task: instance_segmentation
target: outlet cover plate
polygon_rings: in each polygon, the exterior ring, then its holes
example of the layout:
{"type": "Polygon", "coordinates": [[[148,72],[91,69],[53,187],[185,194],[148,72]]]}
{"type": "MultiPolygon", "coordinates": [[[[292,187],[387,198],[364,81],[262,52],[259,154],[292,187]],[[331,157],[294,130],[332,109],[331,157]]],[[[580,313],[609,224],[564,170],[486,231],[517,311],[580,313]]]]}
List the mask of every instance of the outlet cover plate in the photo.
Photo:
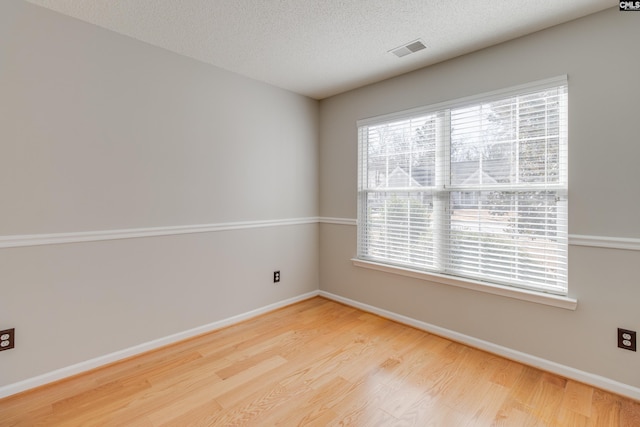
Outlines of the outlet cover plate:
{"type": "Polygon", "coordinates": [[[2,330],[0,332],[0,351],[12,349],[15,347],[15,327],[10,329],[2,330]]]}
{"type": "Polygon", "coordinates": [[[636,351],[636,331],[626,330],[627,329],[618,328],[618,347],[627,350],[636,351]]]}

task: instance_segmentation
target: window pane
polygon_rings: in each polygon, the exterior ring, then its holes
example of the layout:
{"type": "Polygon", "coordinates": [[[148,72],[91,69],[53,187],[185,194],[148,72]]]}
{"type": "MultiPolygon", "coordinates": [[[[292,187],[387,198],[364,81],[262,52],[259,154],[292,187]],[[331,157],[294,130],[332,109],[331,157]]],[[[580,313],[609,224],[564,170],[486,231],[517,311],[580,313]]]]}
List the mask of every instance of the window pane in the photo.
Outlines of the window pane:
{"type": "Polygon", "coordinates": [[[433,113],[417,115],[414,110],[406,116],[359,127],[359,228],[358,256],[385,263],[507,285],[562,294],[566,294],[567,278],[567,192],[566,85],[531,93],[513,93],[499,99],[488,98],[474,105],[442,109],[433,113]]]}
{"type": "Polygon", "coordinates": [[[458,186],[497,185],[511,182],[514,173],[513,166],[515,129],[514,124],[515,110],[510,99],[495,102],[455,109],[451,113],[451,185],[458,186]]]}
{"type": "Polygon", "coordinates": [[[403,264],[424,267],[430,267],[433,263],[432,226],[432,196],[422,193],[384,192],[386,193],[370,193],[367,198],[366,245],[366,256],[370,258],[384,259],[403,264]]]}
{"type": "Polygon", "coordinates": [[[530,183],[558,182],[560,130],[560,97],[556,91],[545,91],[451,110],[451,185],[460,187],[530,183]]]}
{"type": "Polygon", "coordinates": [[[565,203],[554,192],[546,191],[518,192],[499,192],[478,191],[474,192],[451,192],[450,242],[448,249],[449,264],[448,269],[450,273],[466,277],[484,279],[506,284],[541,285],[549,284],[562,288],[567,275],[564,273],[566,237],[562,231],[566,225],[559,215],[561,205],[565,203]]]}
{"type": "Polygon", "coordinates": [[[393,122],[368,128],[367,167],[368,172],[367,188],[396,188],[433,186],[435,181],[435,116],[431,115],[393,122]]]}

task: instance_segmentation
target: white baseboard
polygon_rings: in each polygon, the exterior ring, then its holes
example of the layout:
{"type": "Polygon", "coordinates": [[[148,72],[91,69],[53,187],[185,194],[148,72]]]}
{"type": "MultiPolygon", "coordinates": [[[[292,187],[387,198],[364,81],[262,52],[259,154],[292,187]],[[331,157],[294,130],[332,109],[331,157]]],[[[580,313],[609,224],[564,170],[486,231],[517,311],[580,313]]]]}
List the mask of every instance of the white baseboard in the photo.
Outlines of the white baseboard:
{"type": "Polygon", "coordinates": [[[585,383],[636,400],[640,400],[640,388],[629,385],[567,366],[466,335],[376,307],[320,290],[303,294],[244,313],[205,325],[102,356],[82,362],[15,383],[0,387],[0,399],[82,373],[127,358],[134,356],[205,333],[210,332],[313,297],[318,295],[428,332],[531,366],[571,379],[585,383]]]}
{"type": "Polygon", "coordinates": [[[640,400],[640,388],[612,380],[608,378],[583,371],[538,357],[453,331],[386,310],[324,291],[320,291],[319,295],[328,299],[348,305],[416,328],[476,348],[531,366],[574,380],[636,400],[640,400]]]}
{"type": "Polygon", "coordinates": [[[31,378],[15,383],[0,387],[0,398],[6,397],[54,382],[115,362],[190,338],[222,328],[257,316],[319,295],[319,291],[314,291],[281,301],[244,313],[172,335],[151,341],[109,354],[101,356],[31,378]]]}

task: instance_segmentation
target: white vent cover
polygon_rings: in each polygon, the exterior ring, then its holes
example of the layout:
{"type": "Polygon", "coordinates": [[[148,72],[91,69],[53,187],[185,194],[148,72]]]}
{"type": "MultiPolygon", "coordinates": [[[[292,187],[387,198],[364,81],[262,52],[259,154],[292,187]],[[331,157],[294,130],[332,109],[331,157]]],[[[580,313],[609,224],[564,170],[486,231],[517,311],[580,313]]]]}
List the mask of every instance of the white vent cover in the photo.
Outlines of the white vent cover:
{"type": "Polygon", "coordinates": [[[426,45],[419,39],[418,39],[391,50],[389,52],[399,57],[403,57],[412,53],[425,49],[426,45]]]}

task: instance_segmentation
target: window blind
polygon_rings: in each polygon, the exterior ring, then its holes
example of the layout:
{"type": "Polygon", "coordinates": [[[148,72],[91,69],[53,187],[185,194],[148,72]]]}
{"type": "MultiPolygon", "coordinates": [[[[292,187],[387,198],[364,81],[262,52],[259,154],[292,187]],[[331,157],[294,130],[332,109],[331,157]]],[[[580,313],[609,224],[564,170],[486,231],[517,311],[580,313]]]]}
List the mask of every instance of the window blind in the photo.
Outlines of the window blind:
{"type": "Polygon", "coordinates": [[[358,234],[358,258],[397,266],[563,295],[567,292],[567,86],[565,77],[498,92],[367,120],[359,123],[358,234]]]}

